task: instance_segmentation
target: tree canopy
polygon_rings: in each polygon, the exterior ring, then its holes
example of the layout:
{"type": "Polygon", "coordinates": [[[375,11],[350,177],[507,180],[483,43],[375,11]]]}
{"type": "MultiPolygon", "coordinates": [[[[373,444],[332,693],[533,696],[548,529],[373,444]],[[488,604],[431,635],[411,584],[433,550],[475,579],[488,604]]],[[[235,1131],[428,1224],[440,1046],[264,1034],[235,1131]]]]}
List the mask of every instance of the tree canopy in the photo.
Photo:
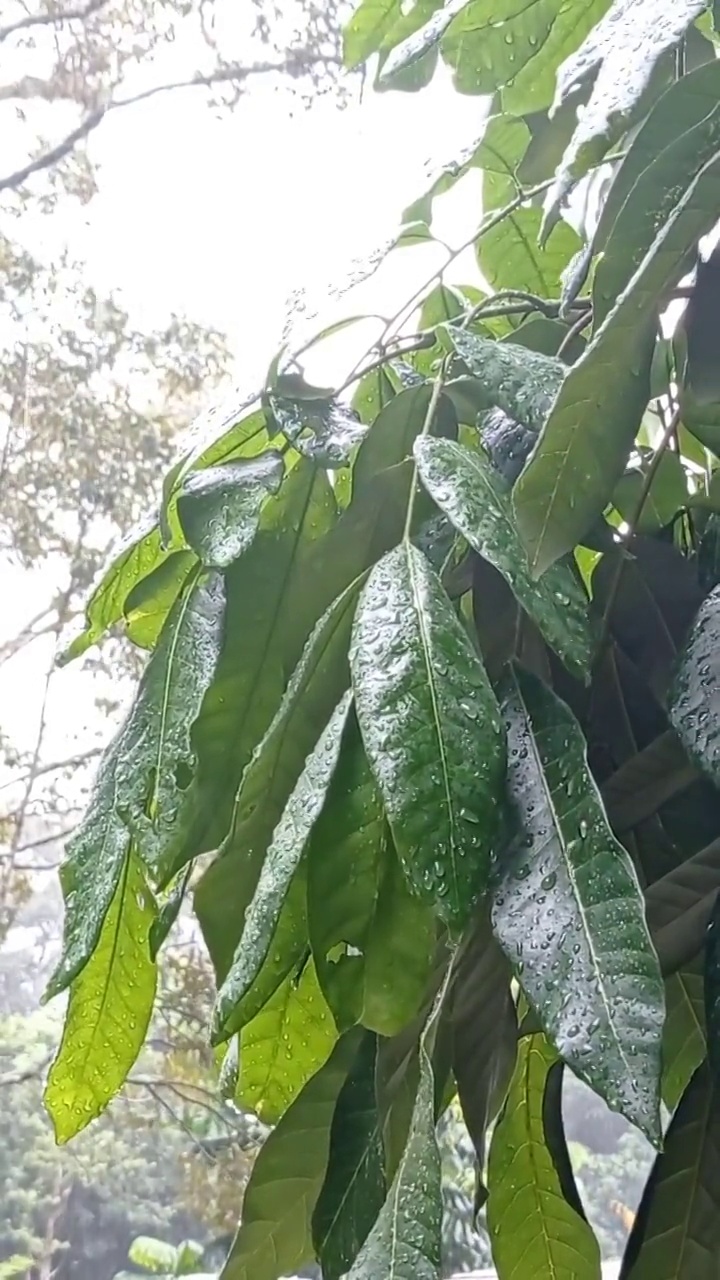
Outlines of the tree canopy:
{"type": "Polygon", "coordinates": [[[208,1027],[224,1096],[271,1127],[246,1187],[223,1280],[277,1280],[316,1260],[326,1280],[433,1280],[441,1275],[442,1171],[436,1126],[457,1097],[477,1157],[476,1209],[483,1209],[499,1278],[600,1277],[600,1250],[581,1197],[563,1125],[563,1079],[571,1072],[655,1145],[658,1153],[621,1264],[623,1280],[710,1280],[720,1256],[720,816],[718,736],[720,732],[719,401],[711,377],[720,349],[713,260],[698,267],[698,288],[680,325],[668,323],[720,207],[720,42],[705,0],[542,0],[522,6],[508,0],[362,0],[343,31],[346,67],[370,66],[379,90],[422,91],[443,63],[461,93],[492,97],[482,136],[418,194],[391,252],[433,239],[435,203],[471,170],[482,174],[482,219],[393,316],[376,318],[372,347],[330,387],[313,386],[302,362],[310,346],[282,349],[255,395],[229,413],[209,413],[165,474],[161,499],[99,577],[65,660],[76,658],[118,626],[147,657],[134,704],[101,762],[90,803],[64,861],[65,943],[47,995],[69,992],[64,1032],[44,1093],[58,1141],[67,1142],[102,1114],[141,1054],[156,1000],[158,957],[189,893],[213,965],[217,990],[208,1027]],[[464,286],[450,270],[472,248],[480,276],[464,286]]]}

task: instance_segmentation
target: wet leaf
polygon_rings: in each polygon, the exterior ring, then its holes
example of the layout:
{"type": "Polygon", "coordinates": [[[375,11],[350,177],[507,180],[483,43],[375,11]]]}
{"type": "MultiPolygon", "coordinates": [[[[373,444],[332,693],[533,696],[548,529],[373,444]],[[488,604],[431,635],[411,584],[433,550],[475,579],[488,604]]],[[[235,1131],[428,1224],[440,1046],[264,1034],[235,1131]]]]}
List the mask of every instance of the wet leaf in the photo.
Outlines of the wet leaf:
{"type": "Polygon", "coordinates": [[[351,1034],[339,1041],[325,1065],[311,1078],[260,1149],[244,1195],[240,1226],[221,1274],[222,1280],[276,1280],[279,1273],[292,1274],[312,1255],[311,1220],[315,1204],[325,1178],[329,1152],[331,1124],[338,1097],[358,1047],[357,1037],[351,1034]]]}
{"type": "Polygon", "coordinates": [[[540,431],[555,401],[567,371],[565,365],[555,358],[547,357],[512,343],[498,343],[463,330],[451,330],[450,334],[455,350],[481,384],[486,400],[484,407],[488,409],[497,406],[516,421],[536,432],[540,431]]]}
{"type": "Polygon", "coordinates": [[[681,656],[670,698],[669,712],[671,722],[691,759],[717,784],[720,778],[720,587],[713,590],[702,603],[681,656]]]}
{"type": "Polygon", "coordinates": [[[658,962],[646,926],[642,894],[629,857],[608,826],[596,785],[588,769],[582,732],[568,708],[536,678],[518,669],[504,691],[503,710],[508,733],[510,798],[519,822],[519,834],[499,860],[493,899],[493,927],[549,1037],[562,1057],[614,1110],[618,1110],[656,1142],[660,1139],[659,1093],[661,1039],[665,1008],[658,962]]]}
{"type": "Polygon", "coordinates": [[[141,862],[133,849],[126,857],[92,957],[72,984],[61,1044],[49,1074],[44,1100],[51,1117],[57,1142],[65,1143],[100,1114],[124,1083],[144,1043],[154,1003],[157,971],[150,957],[149,936],[156,912],[141,862]]]}
{"type": "Polygon", "coordinates": [[[351,716],[345,729],[340,757],[322,812],[315,825],[308,849],[307,923],[320,984],[340,1030],[359,1022],[385,1036],[394,1035],[416,1014],[426,991],[435,939],[434,916],[427,905],[411,894],[401,870],[387,823],[384,808],[366,758],[355,717],[351,716]]]}
{"type": "Polygon", "coordinates": [[[258,530],[261,508],[268,495],[277,493],[284,475],[283,459],[279,453],[269,450],[254,459],[245,459],[189,474],[178,499],[178,513],[186,538],[205,565],[223,569],[247,549],[258,530]]]}
{"type": "Polygon", "coordinates": [[[587,682],[592,656],[592,638],[584,593],[567,566],[555,565],[536,583],[531,576],[524,548],[515,530],[511,502],[494,469],[481,452],[472,450],[452,441],[421,437],[415,443],[415,454],[421,479],[433,498],[474,550],[497,569],[507,581],[518,600],[571,671],[587,682]]]}
{"type": "Polygon", "coordinates": [[[174,551],[158,563],[157,567],[139,581],[130,591],[125,600],[123,608],[125,631],[130,640],[142,648],[153,649],[157,643],[168,615],[193,568],[197,565],[197,558],[191,550],[174,551]]]}
{"type": "Polygon", "coordinates": [[[381,1276],[386,1280],[441,1280],[440,1257],[442,1215],[441,1166],[435,1131],[432,1069],[425,1049],[421,1045],[419,1084],[406,1145],[382,1210],[346,1280],[377,1280],[381,1276]]]}
{"type": "Polygon", "coordinates": [[[313,1216],[313,1237],[316,1254],[321,1264],[324,1280],[339,1280],[349,1270],[382,1208],[386,1192],[381,1124],[375,1093],[375,1070],[377,1054],[377,1038],[367,1033],[339,1096],[332,1124],[327,1174],[313,1216]]]}
{"type": "Polygon", "coordinates": [[[600,1267],[599,1247],[591,1228],[566,1201],[544,1136],[543,1103],[549,1070],[558,1058],[542,1035],[532,1035],[519,1041],[518,1059],[505,1106],[494,1130],[489,1156],[487,1217],[494,1261],[500,1280],[523,1276],[571,1277],[577,1280],[596,1280],[600,1267]]]}
{"type": "MultiPolygon", "coordinates": [[[[253,897],[244,918],[242,933],[228,974],[218,992],[213,1019],[213,1039],[216,1044],[228,1038],[243,1024],[242,1001],[251,992],[271,949],[278,946],[275,940],[280,916],[313,826],[319,814],[338,759],[343,730],[349,711],[351,696],[349,692],[344,695],[307,760],[273,834],[253,897]]],[[[292,965],[293,954],[291,950],[287,954],[287,970],[292,965]]],[[[278,983],[284,975],[281,970],[277,975],[278,983]]]]}
{"type": "Polygon", "coordinates": [[[485,888],[498,825],[497,797],[504,767],[504,745],[497,705],[489,681],[432,569],[422,554],[406,543],[385,557],[371,573],[358,606],[350,657],[357,713],[368,757],[382,795],[398,852],[410,886],[456,928],[463,926],[476,898],[485,888]]]}
{"type": "Polygon", "coordinates": [[[324,466],[337,467],[347,465],[354,449],[364,436],[366,429],[353,409],[332,399],[287,399],[271,394],[270,403],[277,427],[299,452],[324,466]]]}

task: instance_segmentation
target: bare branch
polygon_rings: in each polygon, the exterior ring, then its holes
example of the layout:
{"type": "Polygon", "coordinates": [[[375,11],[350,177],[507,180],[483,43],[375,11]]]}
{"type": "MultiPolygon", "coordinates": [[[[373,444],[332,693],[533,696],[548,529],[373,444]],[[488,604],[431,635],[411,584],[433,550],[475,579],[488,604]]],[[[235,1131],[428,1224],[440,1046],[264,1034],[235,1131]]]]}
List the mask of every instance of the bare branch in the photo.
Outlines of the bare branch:
{"type": "MultiPolygon", "coordinates": [[[[59,772],[67,768],[76,767],[85,763],[101,754],[103,749],[100,745],[61,760],[48,763],[37,768],[34,773],[35,780],[52,772],[59,772]]],[[[10,779],[0,784],[0,793],[9,789],[25,781],[29,774],[29,770],[10,779]]],[[[40,842],[36,841],[29,845],[22,846],[29,849],[40,842]]]]}
{"type": "Polygon", "coordinates": [[[20,1072],[5,1074],[7,1075],[0,1075],[0,1088],[24,1083],[33,1079],[39,1078],[43,1075],[53,1056],[52,1050],[41,1062],[20,1072]]]}
{"type": "Polygon", "coordinates": [[[57,163],[72,151],[78,142],[88,135],[101,122],[108,108],[104,107],[92,113],[59,144],[0,181],[0,190],[15,189],[23,184],[32,175],[57,163]]]}
{"type": "Polygon", "coordinates": [[[109,0],[88,0],[87,4],[83,7],[50,13],[33,15],[28,15],[0,29],[0,43],[10,36],[22,31],[34,28],[61,24],[72,21],[83,21],[106,5],[109,0]]]}

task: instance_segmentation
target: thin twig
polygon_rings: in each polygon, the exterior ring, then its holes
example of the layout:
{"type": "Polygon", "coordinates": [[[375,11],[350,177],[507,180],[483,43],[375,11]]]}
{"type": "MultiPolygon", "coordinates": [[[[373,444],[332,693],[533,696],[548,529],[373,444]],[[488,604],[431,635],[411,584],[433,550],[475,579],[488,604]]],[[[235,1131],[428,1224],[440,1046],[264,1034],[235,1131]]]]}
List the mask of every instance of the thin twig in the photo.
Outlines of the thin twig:
{"type": "Polygon", "coordinates": [[[0,43],[12,35],[24,30],[51,25],[61,25],[66,22],[77,21],[83,21],[108,4],[109,0],[88,0],[88,4],[84,7],[44,14],[28,15],[0,29],[0,43]]]}
{"type": "Polygon", "coordinates": [[[563,338],[558,348],[557,355],[557,359],[562,359],[574,339],[579,336],[582,332],[592,320],[592,310],[588,309],[587,311],[579,316],[568,329],[563,338]]]}

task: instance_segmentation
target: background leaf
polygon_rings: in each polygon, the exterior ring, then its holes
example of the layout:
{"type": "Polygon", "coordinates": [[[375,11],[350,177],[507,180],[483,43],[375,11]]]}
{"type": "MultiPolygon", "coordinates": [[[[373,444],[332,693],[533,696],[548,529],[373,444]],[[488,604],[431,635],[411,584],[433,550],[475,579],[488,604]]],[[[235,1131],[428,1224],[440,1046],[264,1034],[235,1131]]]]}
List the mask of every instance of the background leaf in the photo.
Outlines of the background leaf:
{"type": "Polygon", "coordinates": [[[671,722],[690,757],[716,783],[720,782],[720,656],[718,648],[720,641],[720,587],[716,587],[703,601],[681,656],[670,698],[669,711],[671,722]]]}

